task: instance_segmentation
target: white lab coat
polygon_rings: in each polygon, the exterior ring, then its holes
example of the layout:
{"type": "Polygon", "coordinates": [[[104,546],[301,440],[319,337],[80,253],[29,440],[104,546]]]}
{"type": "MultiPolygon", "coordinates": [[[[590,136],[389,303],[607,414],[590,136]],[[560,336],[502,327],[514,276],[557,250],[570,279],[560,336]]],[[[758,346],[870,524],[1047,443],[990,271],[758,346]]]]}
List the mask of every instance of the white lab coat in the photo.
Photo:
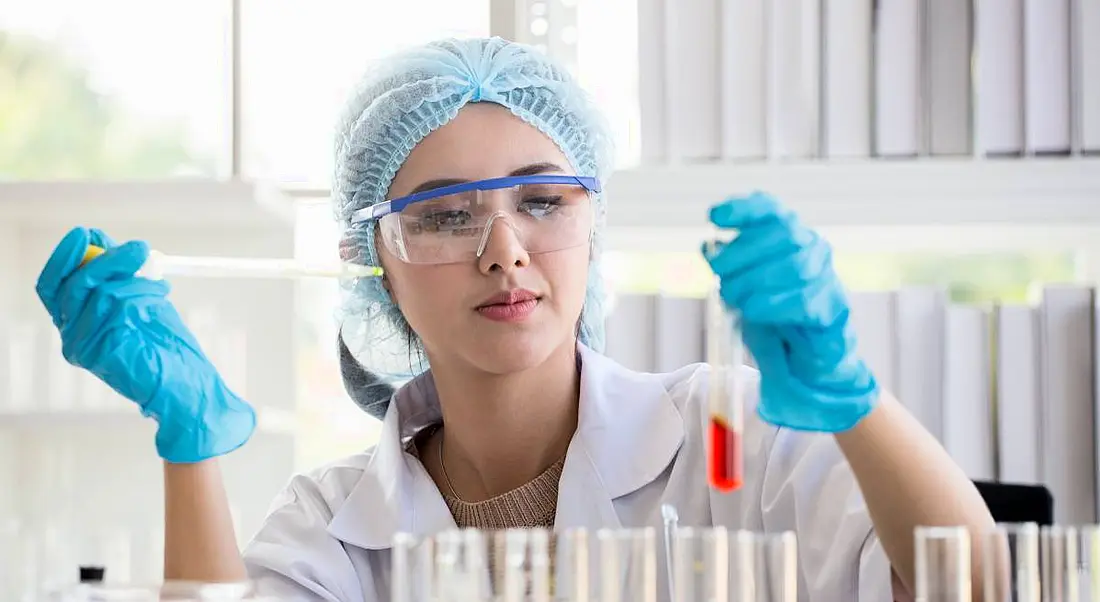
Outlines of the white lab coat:
{"type": "MultiPolygon", "coordinates": [[[[681,526],[719,525],[768,532],[794,530],[798,539],[799,600],[806,602],[887,602],[892,600],[891,571],[851,471],[832,436],[778,429],[761,421],[752,410],[758,389],[756,371],[743,369],[747,384],[744,441],[744,487],[731,494],[719,494],[707,486],[704,432],[707,365],[692,365],[666,375],[633,372],[600,354],[580,346],[582,369],[578,427],[568,449],[560,481],[555,527],[655,527],[662,534],[661,504],[670,503],[678,510],[681,526]]],[[[404,447],[415,432],[439,418],[438,406],[430,378],[421,377],[402,388],[389,408],[378,444],[372,449],[293,478],[244,552],[245,565],[262,590],[287,599],[375,602],[389,601],[389,545],[395,533],[429,534],[456,527],[450,512],[426,470],[404,447]]],[[[659,599],[666,599],[663,544],[658,561],[659,599]]]]}

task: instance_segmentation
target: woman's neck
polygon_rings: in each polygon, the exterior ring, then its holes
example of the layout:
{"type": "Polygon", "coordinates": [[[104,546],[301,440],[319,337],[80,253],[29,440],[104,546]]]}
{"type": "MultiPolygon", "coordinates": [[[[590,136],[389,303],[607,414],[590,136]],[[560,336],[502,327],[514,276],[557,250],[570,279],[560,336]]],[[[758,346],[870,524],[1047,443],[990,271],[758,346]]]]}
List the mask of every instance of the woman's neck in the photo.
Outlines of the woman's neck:
{"type": "Polygon", "coordinates": [[[433,363],[432,374],[441,402],[444,425],[424,446],[425,465],[442,490],[449,493],[452,486],[458,497],[469,502],[481,501],[512,490],[532,480],[565,454],[577,426],[580,375],[575,344],[568,344],[557,350],[541,365],[524,372],[500,376],[472,372],[469,368],[445,367],[440,371],[433,363]]]}

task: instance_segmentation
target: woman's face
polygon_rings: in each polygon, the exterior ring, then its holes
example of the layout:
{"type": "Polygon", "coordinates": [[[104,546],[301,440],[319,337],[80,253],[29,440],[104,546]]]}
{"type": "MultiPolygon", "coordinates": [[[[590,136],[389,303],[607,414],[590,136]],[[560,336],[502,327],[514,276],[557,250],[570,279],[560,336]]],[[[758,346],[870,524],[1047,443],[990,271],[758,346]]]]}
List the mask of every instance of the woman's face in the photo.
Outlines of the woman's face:
{"type": "MultiPolygon", "coordinates": [[[[464,262],[434,265],[404,263],[377,240],[390,294],[422,342],[433,365],[459,362],[491,374],[506,374],[538,366],[563,345],[574,345],[577,324],[585,298],[590,248],[587,243],[552,252],[529,253],[515,232],[503,219],[493,222],[482,255],[464,262]],[[507,293],[533,294],[536,300],[502,305],[493,298],[507,293]]],[[[490,103],[473,103],[463,107],[455,119],[429,134],[415,147],[392,181],[388,199],[409,195],[425,183],[438,180],[473,181],[516,174],[529,175],[536,173],[575,175],[564,155],[550,138],[503,107],[490,103]]]]}

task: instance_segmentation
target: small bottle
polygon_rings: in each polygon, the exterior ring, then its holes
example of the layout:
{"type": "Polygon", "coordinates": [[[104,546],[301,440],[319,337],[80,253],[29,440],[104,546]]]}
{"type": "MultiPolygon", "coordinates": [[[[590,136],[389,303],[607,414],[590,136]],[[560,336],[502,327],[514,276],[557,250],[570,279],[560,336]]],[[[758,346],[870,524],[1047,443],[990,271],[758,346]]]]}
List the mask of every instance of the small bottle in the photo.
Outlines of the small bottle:
{"type": "Polygon", "coordinates": [[[102,584],[105,579],[105,567],[97,566],[79,566],[79,583],[84,584],[102,584]]]}

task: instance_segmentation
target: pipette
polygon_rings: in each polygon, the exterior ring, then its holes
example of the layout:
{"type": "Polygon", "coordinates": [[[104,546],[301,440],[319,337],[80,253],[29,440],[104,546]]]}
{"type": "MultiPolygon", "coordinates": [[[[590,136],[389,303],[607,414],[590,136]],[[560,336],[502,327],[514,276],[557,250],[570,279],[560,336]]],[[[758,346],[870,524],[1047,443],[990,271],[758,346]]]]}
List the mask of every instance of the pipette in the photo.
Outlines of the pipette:
{"type": "MultiPolygon", "coordinates": [[[[710,485],[720,492],[731,492],[741,487],[743,480],[743,453],[742,442],[743,420],[742,393],[738,373],[743,360],[743,350],[740,333],[740,322],[736,313],[726,308],[716,285],[707,302],[707,361],[711,369],[708,399],[709,422],[708,427],[708,474],[710,485]]],[[[716,243],[711,242],[709,252],[717,252],[716,243]]]]}
{"type": "MultiPolygon", "coordinates": [[[[328,264],[313,264],[287,259],[269,259],[185,256],[169,255],[153,250],[138,274],[153,279],[161,279],[166,275],[198,277],[251,278],[301,278],[316,277],[346,279],[380,277],[383,273],[382,267],[360,265],[343,262],[328,264]]],[[[104,253],[103,248],[91,244],[85,253],[81,266],[104,253]]]]}

